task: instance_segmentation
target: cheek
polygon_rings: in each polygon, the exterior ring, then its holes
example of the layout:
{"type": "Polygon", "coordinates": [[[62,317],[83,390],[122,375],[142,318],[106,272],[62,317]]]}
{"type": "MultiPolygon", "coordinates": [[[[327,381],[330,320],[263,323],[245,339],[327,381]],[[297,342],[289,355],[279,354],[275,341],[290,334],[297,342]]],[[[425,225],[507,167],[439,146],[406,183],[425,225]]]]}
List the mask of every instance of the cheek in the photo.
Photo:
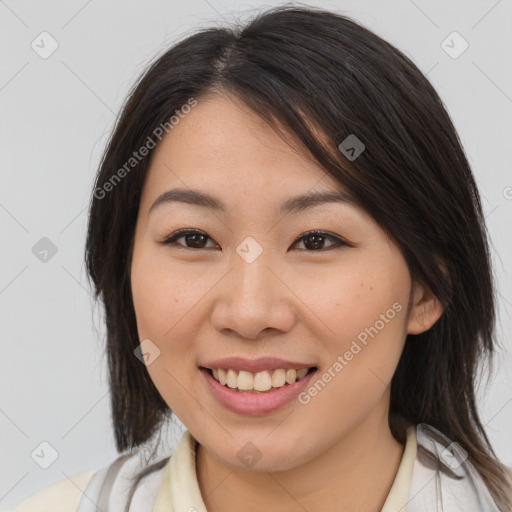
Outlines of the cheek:
{"type": "Polygon", "coordinates": [[[378,322],[379,331],[382,324],[381,315],[386,315],[385,320],[392,319],[383,331],[391,331],[390,325],[393,324],[394,334],[401,333],[399,326],[404,322],[403,316],[398,315],[397,309],[405,309],[405,302],[408,298],[409,288],[407,268],[400,260],[359,258],[359,261],[345,261],[343,265],[336,269],[311,268],[292,279],[294,290],[305,306],[304,310],[305,318],[310,317],[312,312],[322,335],[319,339],[325,336],[327,347],[343,350],[361,332],[378,322]],[[398,303],[403,307],[393,308],[393,304],[398,303]]]}
{"type": "Polygon", "coordinates": [[[185,272],[178,272],[158,256],[146,254],[141,250],[134,259],[131,272],[132,290],[139,340],[149,339],[158,347],[159,355],[147,368],[149,375],[162,397],[172,410],[181,418],[187,418],[191,407],[189,394],[183,392],[183,387],[192,388],[191,383],[195,377],[190,371],[196,364],[196,353],[195,340],[199,338],[197,333],[200,311],[198,304],[208,289],[208,284],[198,279],[194,279],[185,272]]]}
{"type": "Polygon", "coordinates": [[[318,376],[305,391],[300,403],[307,403],[306,408],[311,407],[309,417],[316,418],[315,423],[321,422],[326,432],[348,431],[360,424],[373,411],[382,406],[382,414],[386,414],[384,396],[389,393],[391,381],[403,349],[404,340],[405,307],[397,301],[384,300],[378,306],[366,296],[361,296],[356,307],[339,316],[337,322],[332,322],[332,327],[336,334],[322,341],[323,364],[318,376]]]}
{"type": "Polygon", "coordinates": [[[321,286],[313,284],[318,280],[310,279],[308,291],[308,306],[322,322],[318,324],[324,334],[317,338],[320,350],[324,355],[322,369],[331,391],[325,393],[325,403],[328,407],[341,405],[350,409],[369,406],[379,399],[391,380],[402,351],[405,339],[406,309],[410,285],[407,267],[398,254],[392,254],[393,258],[383,259],[362,260],[331,274],[330,280],[324,279],[321,286]]]}
{"type": "Polygon", "coordinates": [[[204,278],[199,277],[196,269],[189,265],[172,265],[169,259],[165,257],[165,251],[151,252],[142,249],[139,254],[135,255],[131,271],[132,293],[139,334],[146,337],[152,336],[163,344],[173,343],[176,334],[191,329],[197,324],[199,308],[197,306],[213,284],[213,279],[206,274],[204,278]]]}
{"type": "Polygon", "coordinates": [[[149,374],[166,401],[179,410],[181,405],[175,402],[181,399],[183,392],[181,384],[189,386],[198,377],[189,370],[197,366],[198,342],[202,337],[200,331],[207,317],[205,297],[219,279],[211,272],[199,272],[197,263],[188,264],[184,262],[172,264],[164,251],[156,251],[146,247],[139,246],[138,252],[134,253],[131,271],[132,295],[135,311],[139,340],[150,339],[157,347],[160,352],[158,357],[148,368],[149,374]]]}

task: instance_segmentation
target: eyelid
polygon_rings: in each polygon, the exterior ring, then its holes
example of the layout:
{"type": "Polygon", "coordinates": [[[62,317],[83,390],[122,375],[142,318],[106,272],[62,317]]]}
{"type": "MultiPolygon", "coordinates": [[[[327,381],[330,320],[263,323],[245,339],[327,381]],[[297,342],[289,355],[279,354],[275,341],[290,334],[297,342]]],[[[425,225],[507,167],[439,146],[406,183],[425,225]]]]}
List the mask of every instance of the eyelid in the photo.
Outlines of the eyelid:
{"type": "Polygon", "coordinates": [[[169,245],[173,244],[181,248],[188,249],[197,251],[201,249],[195,249],[180,245],[175,243],[177,239],[181,238],[187,235],[203,235],[212,240],[214,239],[205,232],[197,229],[191,228],[182,228],[174,232],[159,243],[163,245],[169,245]]]}
{"type": "Polygon", "coordinates": [[[346,239],[340,235],[329,232],[331,231],[318,229],[314,229],[306,232],[298,237],[294,242],[295,243],[305,237],[311,235],[317,234],[320,236],[324,236],[340,243],[352,247],[356,246],[350,242],[346,239]]]}
{"type": "MultiPolygon", "coordinates": [[[[356,244],[351,243],[343,237],[330,232],[326,230],[315,229],[304,232],[293,241],[292,246],[301,241],[308,236],[314,235],[318,235],[328,239],[336,244],[323,249],[309,251],[302,249],[301,251],[314,253],[315,252],[324,252],[331,248],[339,248],[345,246],[355,248],[356,244]]],[[[196,251],[202,250],[186,247],[186,246],[174,243],[179,239],[190,234],[204,235],[204,236],[213,241],[215,240],[205,232],[201,230],[193,228],[183,228],[176,231],[159,243],[163,245],[174,245],[181,248],[196,251]]]]}

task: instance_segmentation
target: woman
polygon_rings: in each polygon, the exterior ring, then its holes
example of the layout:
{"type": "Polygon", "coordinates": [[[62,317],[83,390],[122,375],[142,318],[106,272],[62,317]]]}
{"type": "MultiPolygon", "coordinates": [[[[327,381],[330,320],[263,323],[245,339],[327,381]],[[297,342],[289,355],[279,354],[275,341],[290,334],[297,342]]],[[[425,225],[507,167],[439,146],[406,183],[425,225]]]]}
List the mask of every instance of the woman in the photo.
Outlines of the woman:
{"type": "Polygon", "coordinates": [[[319,9],[288,6],[266,11],[243,27],[205,29],[178,43],[152,64],[131,93],[105,152],[92,197],[86,252],[87,271],[105,308],[110,385],[116,444],[121,456],[108,467],[79,475],[71,493],[56,483],[49,498],[37,494],[16,511],[36,510],[45,501],[66,510],[244,510],[487,511],[512,511],[512,487],[509,470],[495,457],[477,410],[475,392],[478,364],[495,353],[494,327],[495,309],[488,243],[478,191],[461,143],[437,93],[415,65],[396,48],[349,18],[319,9]],[[152,445],[173,413],[187,428],[175,453],[154,462],[138,460],[139,448],[152,445]]]}

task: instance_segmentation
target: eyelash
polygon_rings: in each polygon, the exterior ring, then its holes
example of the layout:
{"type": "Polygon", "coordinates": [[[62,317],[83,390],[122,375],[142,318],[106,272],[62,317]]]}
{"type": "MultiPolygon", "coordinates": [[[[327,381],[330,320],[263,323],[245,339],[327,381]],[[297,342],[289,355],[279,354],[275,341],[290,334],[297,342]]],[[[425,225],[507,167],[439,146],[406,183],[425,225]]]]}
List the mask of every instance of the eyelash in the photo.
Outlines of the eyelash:
{"type": "MultiPolygon", "coordinates": [[[[354,245],[339,237],[323,231],[317,230],[313,230],[305,233],[295,240],[292,245],[294,245],[309,236],[316,235],[335,243],[337,245],[332,245],[326,248],[315,250],[299,249],[308,252],[322,252],[334,248],[338,248],[343,246],[354,247],[354,245]]],[[[207,234],[199,230],[191,229],[180,229],[161,242],[162,245],[173,245],[177,247],[194,251],[202,250],[199,248],[194,248],[181,245],[176,243],[176,241],[188,235],[205,235],[208,239],[213,240],[207,234]]],[[[211,247],[206,249],[212,249],[211,247]]]]}

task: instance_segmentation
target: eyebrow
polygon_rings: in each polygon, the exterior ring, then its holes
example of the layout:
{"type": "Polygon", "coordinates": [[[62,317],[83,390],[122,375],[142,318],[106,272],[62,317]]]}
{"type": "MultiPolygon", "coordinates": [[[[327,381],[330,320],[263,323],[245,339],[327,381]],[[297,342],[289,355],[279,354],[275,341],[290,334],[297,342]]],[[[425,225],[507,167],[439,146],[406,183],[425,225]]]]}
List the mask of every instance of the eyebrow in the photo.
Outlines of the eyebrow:
{"type": "MultiPolygon", "coordinates": [[[[299,213],[303,211],[323,204],[336,203],[346,204],[356,206],[357,203],[354,197],[348,192],[316,192],[292,197],[286,200],[280,207],[280,214],[299,213]]],[[[225,213],[227,209],[226,205],[220,200],[206,193],[191,189],[174,188],[163,193],[154,201],[149,210],[148,215],[159,206],[167,203],[178,202],[202,207],[225,213]]]]}

